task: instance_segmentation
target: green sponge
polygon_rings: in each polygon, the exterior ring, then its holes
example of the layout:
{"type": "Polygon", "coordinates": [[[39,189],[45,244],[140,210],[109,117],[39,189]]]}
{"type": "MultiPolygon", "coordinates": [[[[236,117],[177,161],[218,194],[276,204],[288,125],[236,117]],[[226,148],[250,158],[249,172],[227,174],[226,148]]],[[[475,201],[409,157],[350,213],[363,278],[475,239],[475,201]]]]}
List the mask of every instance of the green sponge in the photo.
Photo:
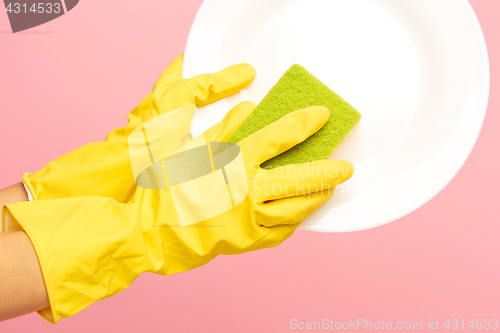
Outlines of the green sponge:
{"type": "Polygon", "coordinates": [[[231,136],[228,141],[232,143],[236,143],[255,132],[291,112],[311,106],[326,106],[330,112],[330,118],[322,128],[305,141],[293,147],[287,151],[265,162],[261,166],[265,168],[273,168],[285,165],[309,162],[317,160],[328,159],[349,135],[361,119],[361,114],[349,104],[300,65],[294,63],[279,80],[249,116],[231,136]]]}

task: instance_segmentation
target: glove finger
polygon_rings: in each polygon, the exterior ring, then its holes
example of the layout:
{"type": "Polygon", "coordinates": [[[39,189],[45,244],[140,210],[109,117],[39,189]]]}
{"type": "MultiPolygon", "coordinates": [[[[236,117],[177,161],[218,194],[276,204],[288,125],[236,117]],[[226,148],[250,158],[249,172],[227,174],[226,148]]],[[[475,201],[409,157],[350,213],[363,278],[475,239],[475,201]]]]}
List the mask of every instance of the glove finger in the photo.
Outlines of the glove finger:
{"type": "Polygon", "coordinates": [[[234,94],[242,89],[246,88],[253,80],[256,73],[254,68],[248,64],[237,64],[228,67],[214,74],[202,74],[190,79],[185,79],[180,81],[166,89],[159,99],[159,103],[164,104],[161,109],[166,111],[173,110],[189,105],[194,104],[199,107],[210,104],[234,94]]]}
{"type": "Polygon", "coordinates": [[[268,182],[267,186],[262,186],[263,201],[275,200],[290,197],[305,195],[330,189],[334,190],[336,186],[342,183],[351,177],[354,171],[353,165],[349,162],[342,160],[321,160],[312,162],[285,166],[268,170],[264,170],[264,177],[260,177],[261,181],[268,182]]]}
{"type": "MultiPolygon", "coordinates": [[[[155,117],[163,113],[174,110],[176,108],[161,109],[162,106],[168,107],[165,102],[156,101],[155,98],[161,97],[169,87],[182,80],[183,53],[180,56],[173,60],[166,70],[162,74],[155,84],[153,90],[146,95],[138,106],[133,109],[128,116],[129,125],[127,126],[131,131],[142,123],[155,117]]],[[[107,140],[112,140],[117,133],[114,131],[108,136],[107,140]]],[[[184,105],[185,106],[189,105],[189,103],[184,105]]]]}
{"type": "Polygon", "coordinates": [[[255,106],[253,102],[249,101],[244,101],[235,106],[234,108],[229,111],[222,121],[213,126],[208,130],[204,133],[207,141],[214,142],[226,142],[229,138],[236,130],[241,124],[250,114],[254,110],[255,106]]]}
{"type": "Polygon", "coordinates": [[[329,118],[330,114],[327,108],[323,106],[314,106],[292,112],[247,137],[239,142],[238,144],[244,153],[244,155],[249,161],[261,163],[272,158],[280,154],[303,141],[316,132],[326,123],[329,118]]]}
{"type": "Polygon", "coordinates": [[[182,78],[183,54],[174,59],[165,71],[164,71],[155,84],[153,90],[163,90],[170,86],[176,82],[181,80],[182,78]]]}
{"type": "Polygon", "coordinates": [[[326,190],[314,194],[298,196],[275,200],[262,203],[259,211],[262,215],[257,222],[267,227],[273,227],[281,225],[295,225],[300,223],[313,212],[326,202],[334,193],[334,189],[326,190]]]}

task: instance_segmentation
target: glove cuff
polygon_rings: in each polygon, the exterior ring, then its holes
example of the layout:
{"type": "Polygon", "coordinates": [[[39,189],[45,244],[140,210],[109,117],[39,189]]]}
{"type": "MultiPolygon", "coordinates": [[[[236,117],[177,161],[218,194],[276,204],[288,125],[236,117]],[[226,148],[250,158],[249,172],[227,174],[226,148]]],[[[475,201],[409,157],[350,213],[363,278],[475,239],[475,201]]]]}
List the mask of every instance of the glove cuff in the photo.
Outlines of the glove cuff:
{"type": "Polygon", "coordinates": [[[31,183],[30,178],[31,174],[29,173],[24,173],[22,179],[22,183],[24,187],[28,197],[29,202],[30,201],[34,201],[38,199],[39,198],[35,198],[34,193],[35,195],[35,191],[32,184],[31,183]]]}
{"type": "Polygon", "coordinates": [[[50,303],[50,308],[37,312],[45,319],[54,324],[61,318],[69,317],[97,301],[111,296],[126,288],[143,272],[151,270],[151,265],[144,242],[141,224],[137,222],[137,215],[133,206],[119,203],[109,198],[95,197],[82,197],[54,200],[43,200],[31,202],[22,202],[3,206],[2,223],[14,226],[10,231],[23,230],[31,241],[37,255],[50,303]]]}

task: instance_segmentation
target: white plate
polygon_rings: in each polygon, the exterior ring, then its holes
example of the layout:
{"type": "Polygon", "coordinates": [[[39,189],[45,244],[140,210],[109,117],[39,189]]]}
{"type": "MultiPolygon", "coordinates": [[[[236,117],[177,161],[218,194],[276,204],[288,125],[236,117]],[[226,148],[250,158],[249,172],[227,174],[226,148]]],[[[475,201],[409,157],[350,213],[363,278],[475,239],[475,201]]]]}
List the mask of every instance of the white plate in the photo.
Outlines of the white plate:
{"type": "Polygon", "coordinates": [[[303,229],[327,232],[342,232],[366,229],[393,221],[413,211],[428,201],[447,185],[465,162],[476,141],[484,119],[489,93],[489,65],[484,38],[472,9],[467,0],[204,0],[191,29],[185,51],[183,77],[217,71],[231,64],[248,62],[257,69],[257,78],[246,90],[225,100],[199,110],[193,122],[192,133],[197,135],[219,121],[230,108],[243,100],[251,100],[257,104],[292,63],[299,63],[354,106],[363,116],[360,126],[333,157],[352,161],[356,170],[354,176],[339,188],[333,198],[301,224],[303,229]]]}

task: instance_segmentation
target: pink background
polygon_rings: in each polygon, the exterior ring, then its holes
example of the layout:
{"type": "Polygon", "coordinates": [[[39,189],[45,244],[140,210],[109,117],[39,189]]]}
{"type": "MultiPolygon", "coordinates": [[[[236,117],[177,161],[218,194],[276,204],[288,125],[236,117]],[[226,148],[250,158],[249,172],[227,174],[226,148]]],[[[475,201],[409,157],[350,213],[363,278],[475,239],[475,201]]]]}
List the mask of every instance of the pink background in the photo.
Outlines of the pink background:
{"type": "MultiPolygon", "coordinates": [[[[484,126],[475,148],[461,171],[443,191],[423,207],[396,222],[367,231],[341,234],[325,234],[300,231],[278,248],[230,257],[220,257],[204,267],[168,277],[144,274],[131,287],[114,297],[97,303],[80,313],[53,326],[34,314],[0,323],[0,332],[279,332],[290,331],[290,319],[304,321],[364,319],[371,321],[422,321],[427,328],[428,320],[465,319],[500,319],[500,220],[499,216],[500,160],[499,155],[500,89],[500,4],[498,0],[470,0],[485,34],[491,62],[491,96],[484,126]]],[[[109,130],[126,124],[126,115],[152,87],[158,76],[175,57],[183,52],[188,32],[201,0],[146,1],[84,0],[67,15],[41,26],[14,35],[10,32],[6,12],[0,10],[0,188],[19,182],[24,171],[35,171],[52,159],[85,143],[104,139],[109,130]]]]}

